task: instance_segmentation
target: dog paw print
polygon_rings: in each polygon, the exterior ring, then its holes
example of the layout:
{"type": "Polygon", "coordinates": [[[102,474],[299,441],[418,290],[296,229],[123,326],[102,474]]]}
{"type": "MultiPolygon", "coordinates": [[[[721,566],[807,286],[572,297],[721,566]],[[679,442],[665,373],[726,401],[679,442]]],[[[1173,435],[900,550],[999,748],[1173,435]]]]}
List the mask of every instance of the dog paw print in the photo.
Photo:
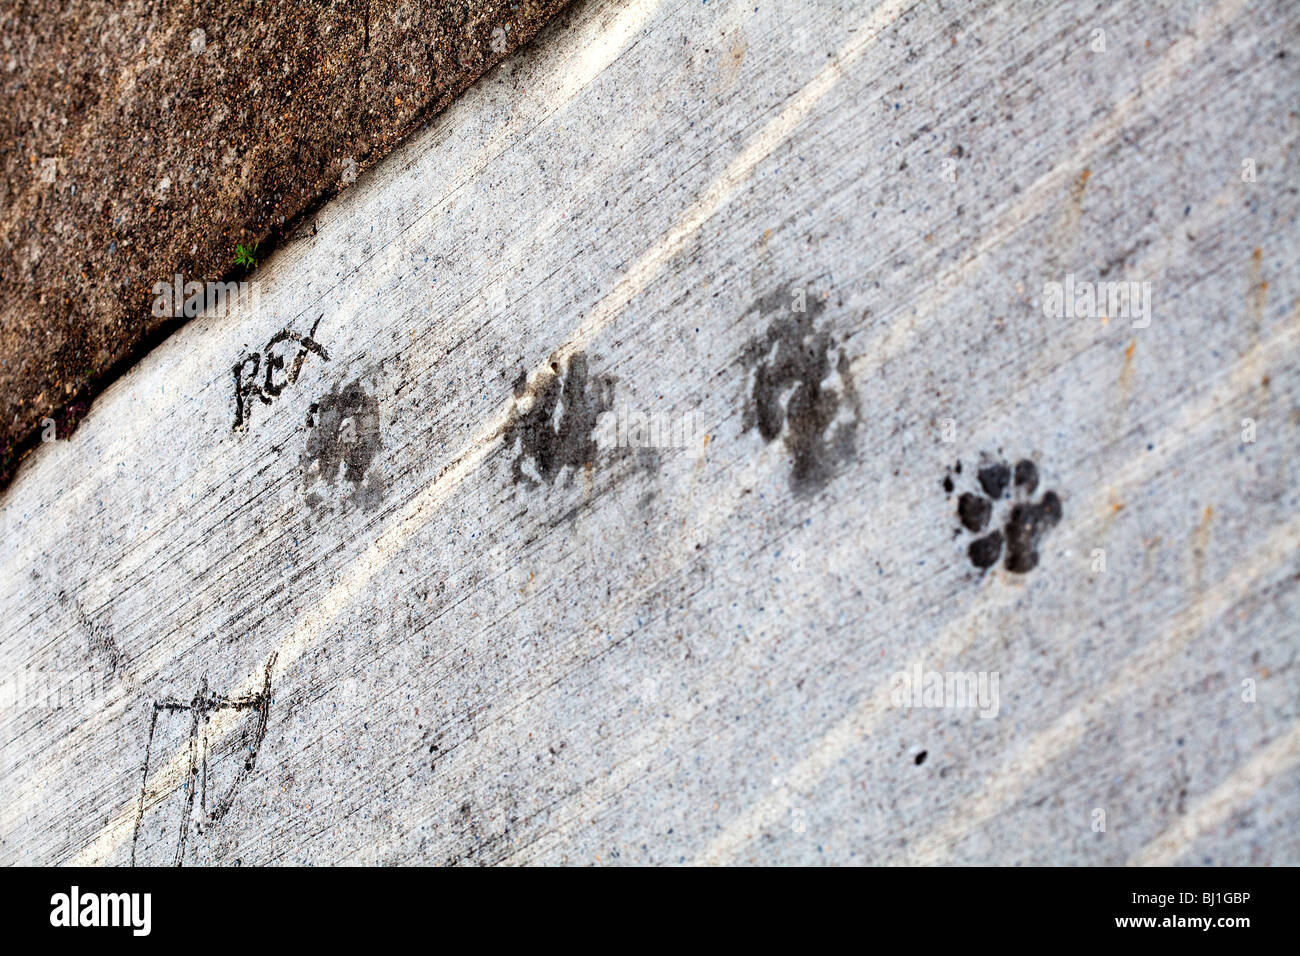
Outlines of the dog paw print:
{"type": "MultiPolygon", "coordinates": [[[[1059,522],[1062,516],[1061,500],[1054,491],[1045,491],[1036,502],[1032,499],[1040,481],[1037,465],[1029,459],[1022,459],[1012,467],[1004,461],[994,461],[980,465],[976,475],[978,490],[962,492],[957,499],[956,513],[964,531],[980,536],[968,544],[967,553],[973,565],[982,570],[992,567],[1005,554],[1004,566],[1008,572],[1024,575],[1038,565],[1038,545],[1043,536],[1059,522]]],[[[958,462],[943,482],[945,492],[956,493],[954,475],[961,476],[963,466],[958,462]]]]}
{"type": "Polygon", "coordinates": [[[612,408],[614,378],[590,373],[588,355],[579,351],[562,364],[558,357],[550,363],[550,370],[530,384],[526,371],[515,382],[516,407],[503,433],[504,447],[515,456],[512,468],[513,482],[534,488],[555,483],[566,470],[572,475],[597,459],[598,443],[594,434],[599,417],[612,408]]]}
{"type": "Polygon", "coordinates": [[[790,486],[796,495],[807,498],[830,483],[840,465],[853,457],[860,412],[848,355],[820,319],[827,300],[806,294],[806,290],[789,284],[755,301],[749,310],[770,323],[764,333],[748,341],[740,355],[747,372],[743,432],[755,428],[766,444],[781,439],[791,460],[790,486]]]}

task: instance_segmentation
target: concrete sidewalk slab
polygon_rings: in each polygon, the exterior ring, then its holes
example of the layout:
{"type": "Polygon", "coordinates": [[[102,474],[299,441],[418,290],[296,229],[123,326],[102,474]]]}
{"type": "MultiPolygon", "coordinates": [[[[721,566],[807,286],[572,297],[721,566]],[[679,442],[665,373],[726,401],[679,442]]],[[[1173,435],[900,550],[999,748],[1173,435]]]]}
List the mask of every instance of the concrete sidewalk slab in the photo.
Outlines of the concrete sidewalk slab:
{"type": "Polygon", "coordinates": [[[0,507],[0,672],[25,693],[0,712],[0,860],[48,863],[738,863],[1255,864],[1300,862],[1297,430],[1300,426],[1294,6],[1279,2],[1074,5],[641,1],[579,4],[324,209],[316,232],[261,264],[259,308],[194,320],[107,390],[76,434],[26,461],[0,507]]]}

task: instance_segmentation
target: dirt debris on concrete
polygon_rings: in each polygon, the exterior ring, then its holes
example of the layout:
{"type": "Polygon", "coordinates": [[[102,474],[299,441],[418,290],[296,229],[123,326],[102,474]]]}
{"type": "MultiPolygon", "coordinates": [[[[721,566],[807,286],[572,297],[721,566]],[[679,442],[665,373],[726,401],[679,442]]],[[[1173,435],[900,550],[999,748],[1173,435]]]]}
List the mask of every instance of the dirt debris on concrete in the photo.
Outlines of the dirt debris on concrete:
{"type": "Polygon", "coordinates": [[[239,245],[264,256],[310,212],[382,157],[489,68],[532,37],[569,0],[464,0],[434,4],[386,0],[340,0],[328,3],[96,0],[55,7],[42,0],[15,0],[0,15],[0,251],[0,488],[7,484],[22,457],[45,437],[67,437],[86,413],[95,395],[183,320],[152,315],[153,284],[177,274],[201,282],[242,276],[249,266],[235,264],[239,245]]]}

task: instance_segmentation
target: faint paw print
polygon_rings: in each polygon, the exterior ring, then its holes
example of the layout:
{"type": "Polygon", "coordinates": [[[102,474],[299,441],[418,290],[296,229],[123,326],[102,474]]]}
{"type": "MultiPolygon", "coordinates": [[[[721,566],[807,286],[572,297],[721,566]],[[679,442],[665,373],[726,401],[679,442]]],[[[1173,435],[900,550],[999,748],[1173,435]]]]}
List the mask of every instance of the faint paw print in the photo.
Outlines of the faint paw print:
{"type": "Polygon", "coordinates": [[[815,495],[831,481],[841,464],[854,458],[856,430],[861,416],[849,356],[835,338],[829,325],[820,322],[828,300],[807,296],[805,288],[789,283],[755,301],[748,310],[768,322],[767,331],[746,343],[740,357],[747,374],[742,430],[756,429],[766,444],[781,439],[791,461],[790,486],[798,497],[815,495]]]}
{"type": "MultiPolygon", "coordinates": [[[[1038,565],[1038,545],[1043,535],[1057,524],[1062,516],[1061,500],[1054,491],[1046,491],[1036,503],[1031,499],[1039,484],[1038,468],[1032,460],[1022,458],[1013,468],[1002,460],[980,465],[976,477],[979,490],[962,492],[957,499],[957,515],[964,531],[980,535],[968,545],[967,552],[973,565],[982,570],[992,567],[1006,551],[1004,566],[1011,573],[1024,574],[1038,565]],[[1009,509],[999,506],[1009,494],[1009,509]],[[994,520],[996,511],[1005,514],[1004,520],[994,520]]],[[[961,476],[963,466],[958,462],[943,482],[945,492],[955,493],[954,474],[961,476]]]]}

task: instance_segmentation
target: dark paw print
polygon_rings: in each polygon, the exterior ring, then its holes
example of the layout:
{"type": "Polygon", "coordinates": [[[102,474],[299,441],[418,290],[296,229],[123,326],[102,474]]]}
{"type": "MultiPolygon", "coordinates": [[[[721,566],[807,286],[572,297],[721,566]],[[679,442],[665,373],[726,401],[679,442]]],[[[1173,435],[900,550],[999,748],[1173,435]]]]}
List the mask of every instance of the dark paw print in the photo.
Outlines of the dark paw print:
{"type": "MultiPolygon", "coordinates": [[[[1004,567],[1012,573],[1023,574],[1037,566],[1039,558],[1037,547],[1042,536],[1060,521],[1063,512],[1059,496],[1053,491],[1046,491],[1036,503],[1031,499],[1039,483],[1038,468],[1032,460],[1022,459],[1012,468],[1005,462],[994,462],[980,466],[977,474],[978,492],[962,492],[957,501],[957,515],[965,531],[982,535],[970,543],[967,550],[971,563],[982,570],[993,566],[1006,551],[1004,567]],[[1004,521],[993,521],[998,505],[1010,493],[1011,502],[1004,521]],[[986,532],[992,522],[993,530],[986,532]]],[[[944,480],[944,487],[950,494],[956,489],[950,473],[944,480]]],[[[959,461],[952,471],[960,476],[963,467],[959,461]]]]}
{"type": "Polygon", "coordinates": [[[549,371],[530,385],[526,371],[515,382],[516,407],[503,434],[505,449],[515,456],[511,471],[514,483],[532,487],[554,484],[567,467],[570,475],[595,460],[598,448],[594,433],[599,415],[612,409],[613,381],[612,377],[590,374],[587,354],[578,352],[562,365],[559,359],[552,359],[549,371]]]}
{"type": "Polygon", "coordinates": [[[385,494],[382,470],[373,466],[383,447],[379,402],[359,378],[346,385],[339,385],[311,405],[306,416],[306,441],[300,456],[300,468],[303,486],[308,493],[307,500],[314,510],[321,507],[332,488],[341,486],[345,478],[351,489],[346,499],[359,504],[367,511],[376,506],[385,494]]]}
{"type": "Polygon", "coordinates": [[[791,284],[758,299],[750,309],[771,322],[765,332],[745,345],[741,358],[748,371],[746,403],[743,419],[743,430],[756,429],[766,444],[781,438],[792,459],[790,483],[795,494],[803,498],[815,494],[830,482],[841,464],[852,459],[860,413],[848,356],[832,335],[830,328],[819,323],[827,301],[816,297],[807,298],[791,284]]]}

